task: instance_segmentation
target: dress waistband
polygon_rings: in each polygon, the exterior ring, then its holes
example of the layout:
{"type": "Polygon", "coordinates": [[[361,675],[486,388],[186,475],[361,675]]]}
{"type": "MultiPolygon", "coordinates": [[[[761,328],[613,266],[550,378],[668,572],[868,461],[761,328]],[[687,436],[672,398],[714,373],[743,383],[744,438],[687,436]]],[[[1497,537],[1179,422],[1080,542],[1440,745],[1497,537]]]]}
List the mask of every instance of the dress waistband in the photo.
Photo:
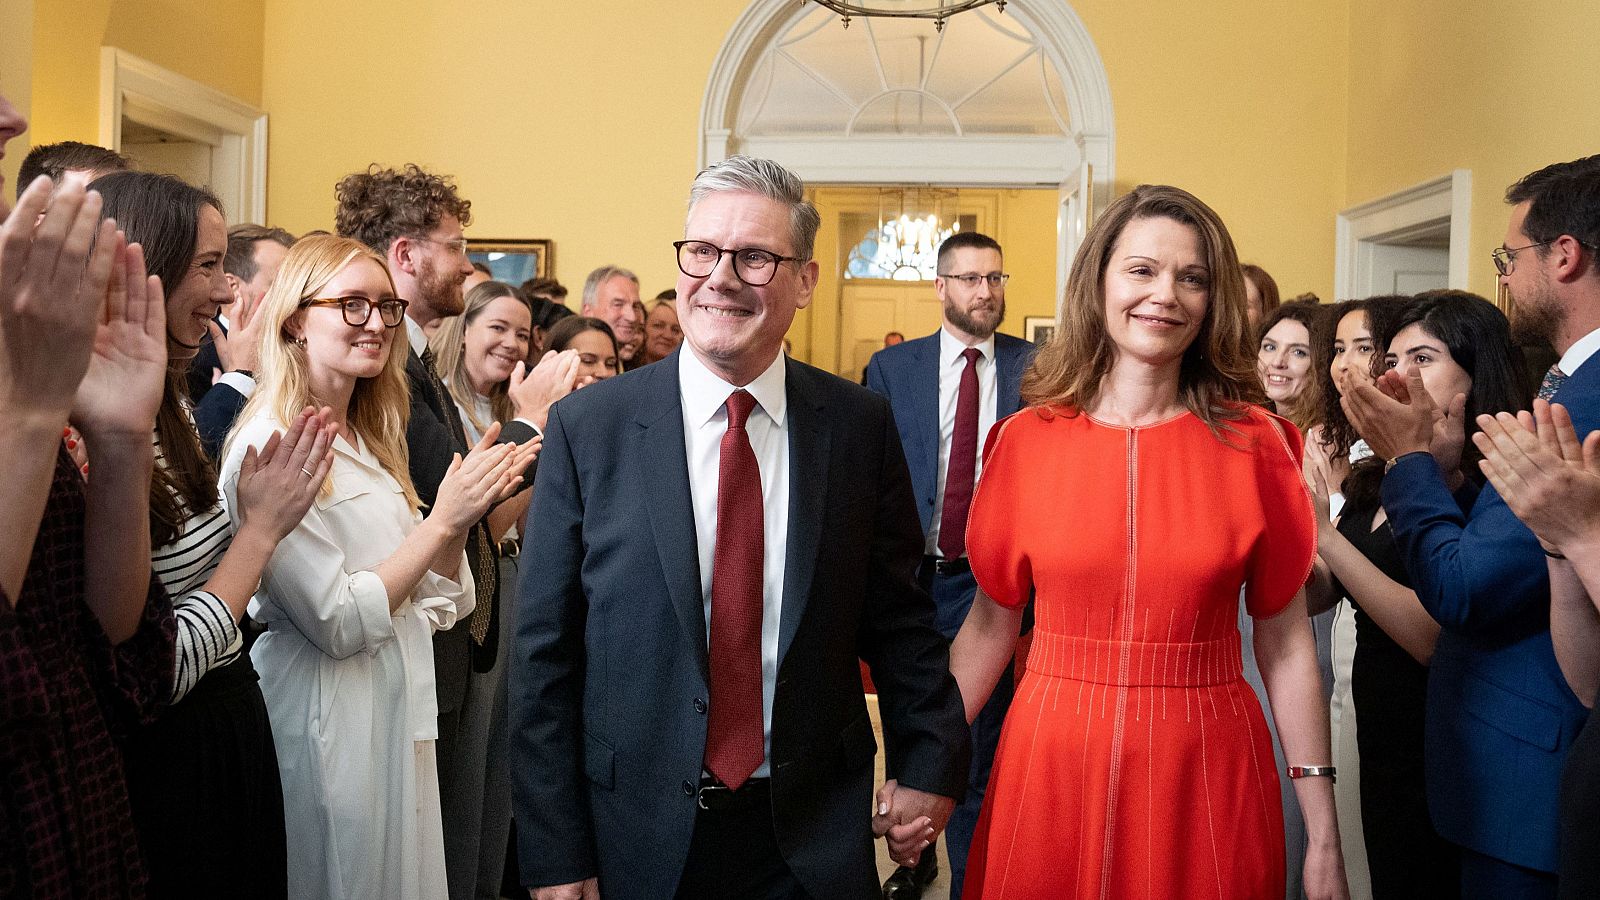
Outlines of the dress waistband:
{"type": "Polygon", "coordinates": [[[1102,640],[1054,633],[1035,629],[1026,668],[1036,674],[1110,685],[1192,687],[1222,684],[1237,680],[1242,676],[1241,639],[1237,629],[1218,639],[1202,642],[1180,643],[1102,640]]]}

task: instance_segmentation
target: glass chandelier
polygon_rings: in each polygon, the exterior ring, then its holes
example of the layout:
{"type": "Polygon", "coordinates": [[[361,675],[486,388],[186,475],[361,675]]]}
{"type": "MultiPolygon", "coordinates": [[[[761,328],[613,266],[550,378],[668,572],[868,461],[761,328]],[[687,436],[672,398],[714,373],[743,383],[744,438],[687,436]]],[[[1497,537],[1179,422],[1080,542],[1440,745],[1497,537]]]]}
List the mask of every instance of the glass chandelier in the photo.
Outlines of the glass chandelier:
{"type": "Polygon", "coordinates": [[[1003,12],[1007,0],[813,0],[818,4],[840,15],[844,26],[848,28],[853,17],[909,18],[933,20],[936,30],[942,31],[945,22],[950,16],[994,3],[998,12],[1003,12]]]}

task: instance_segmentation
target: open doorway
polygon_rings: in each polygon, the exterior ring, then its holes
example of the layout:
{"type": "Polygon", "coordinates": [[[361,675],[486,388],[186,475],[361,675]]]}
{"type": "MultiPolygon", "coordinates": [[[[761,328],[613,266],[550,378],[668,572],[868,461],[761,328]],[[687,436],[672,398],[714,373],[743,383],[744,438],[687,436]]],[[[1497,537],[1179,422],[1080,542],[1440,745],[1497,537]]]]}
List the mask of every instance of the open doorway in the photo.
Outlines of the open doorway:
{"type": "Polygon", "coordinates": [[[1383,294],[1414,294],[1422,291],[1447,288],[1466,289],[1468,278],[1468,241],[1470,226],[1470,171],[1458,169],[1450,174],[1341,212],[1337,218],[1335,300],[1354,299],[1383,294]]]}
{"type": "Polygon", "coordinates": [[[266,114],[241,101],[119,49],[102,48],[99,143],[132,156],[140,169],[171,174],[211,190],[221,200],[230,223],[266,221],[266,114]]]}

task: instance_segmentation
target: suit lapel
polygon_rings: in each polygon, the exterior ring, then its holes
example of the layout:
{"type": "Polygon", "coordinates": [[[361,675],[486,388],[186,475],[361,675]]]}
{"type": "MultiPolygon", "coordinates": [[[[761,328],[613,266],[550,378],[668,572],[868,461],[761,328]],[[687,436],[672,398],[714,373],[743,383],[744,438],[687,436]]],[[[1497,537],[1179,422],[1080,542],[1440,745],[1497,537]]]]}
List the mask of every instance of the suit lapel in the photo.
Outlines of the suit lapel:
{"type": "MultiPolygon", "coordinates": [[[[931,478],[925,479],[930,499],[938,483],[939,406],[940,362],[939,358],[940,336],[936,331],[933,336],[920,340],[909,376],[911,380],[908,392],[912,398],[914,421],[918,423],[917,434],[932,437],[918,442],[917,451],[921,459],[919,464],[910,467],[913,472],[931,473],[931,478]]],[[[919,501],[919,509],[927,509],[919,501]]]]}
{"type": "Polygon", "coordinates": [[[704,599],[701,591],[695,526],[685,449],[685,439],[678,375],[677,353],[644,370],[646,384],[638,401],[636,422],[640,428],[634,434],[632,470],[639,474],[661,567],[671,601],[685,639],[694,650],[703,676],[709,677],[704,599]]]}
{"type": "Polygon", "coordinates": [[[822,523],[827,500],[830,456],[830,424],[813,381],[815,374],[790,360],[787,365],[790,484],[788,534],[781,611],[778,657],[780,667],[794,638],[808,602],[819,553],[822,523]]]}
{"type": "Polygon", "coordinates": [[[997,373],[998,377],[997,420],[1017,412],[1021,405],[1020,396],[1020,382],[1025,366],[1026,357],[1025,348],[1018,347],[1010,342],[1000,343],[997,336],[996,354],[998,365],[997,373]]]}

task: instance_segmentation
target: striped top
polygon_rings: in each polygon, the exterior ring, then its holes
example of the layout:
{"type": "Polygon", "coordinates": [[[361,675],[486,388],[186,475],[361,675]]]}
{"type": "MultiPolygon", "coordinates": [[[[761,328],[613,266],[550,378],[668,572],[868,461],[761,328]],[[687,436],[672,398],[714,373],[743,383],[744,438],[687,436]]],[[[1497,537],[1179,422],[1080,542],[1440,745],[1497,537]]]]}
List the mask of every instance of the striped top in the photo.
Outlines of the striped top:
{"type": "MultiPolygon", "coordinates": [[[[209,671],[238,659],[243,648],[240,628],[224,602],[214,594],[202,589],[232,542],[233,531],[221,490],[215,506],[191,515],[180,528],[178,537],[171,543],[152,551],[152,570],[171,598],[177,626],[175,661],[176,672],[170,703],[178,703],[209,671]]],[[[156,466],[166,466],[159,439],[153,435],[156,466]]]]}

